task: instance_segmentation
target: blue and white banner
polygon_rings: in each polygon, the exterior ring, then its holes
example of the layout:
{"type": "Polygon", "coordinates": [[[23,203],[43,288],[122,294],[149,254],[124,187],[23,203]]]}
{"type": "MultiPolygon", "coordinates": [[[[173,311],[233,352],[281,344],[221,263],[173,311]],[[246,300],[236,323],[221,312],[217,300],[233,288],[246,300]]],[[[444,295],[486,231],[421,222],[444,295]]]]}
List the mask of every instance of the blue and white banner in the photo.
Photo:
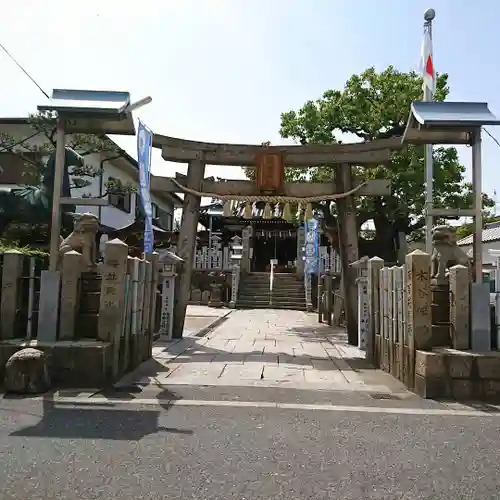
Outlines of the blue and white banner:
{"type": "Polygon", "coordinates": [[[315,274],[318,269],[319,247],[319,224],[317,219],[311,219],[304,222],[305,230],[305,245],[304,250],[305,266],[304,270],[306,274],[315,274]]]}
{"type": "Polygon", "coordinates": [[[139,119],[137,138],[138,163],[139,167],[139,194],[141,203],[145,213],[144,244],[144,253],[151,253],[153,250],[154,237],[152,223],[152,207],[150,193],[150,177],[151,163],[152,141],[152,133],[139,119]]]}

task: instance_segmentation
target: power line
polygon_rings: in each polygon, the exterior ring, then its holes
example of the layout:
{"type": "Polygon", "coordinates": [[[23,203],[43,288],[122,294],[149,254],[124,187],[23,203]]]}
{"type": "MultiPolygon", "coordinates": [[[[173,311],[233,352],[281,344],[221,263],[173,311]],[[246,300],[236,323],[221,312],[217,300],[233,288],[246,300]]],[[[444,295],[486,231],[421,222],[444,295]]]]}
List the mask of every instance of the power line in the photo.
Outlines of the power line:
{"type": "Polygon", "coordinates": [[[8,51],[4,45],[0,43],[0,47],[7,55],[18,67],[31,81],[40,90],[44,96],[48,99],[50,98],[49,96],[43,89],[21,64],[16,60],[12,54],[8,51]]]}
{"type": "MultiPolygon", "coordinates": [[[[4,45],[0,43],[0,47],[6,54],[18,67],[30,80],[40,91],[47,99],[51,99],[49,96],[37,82],[21,64],[17,60],[7,49],[4,45]]],[[[500,141],[493,136],[484,126],[483,128],[484,132],[493,140],[498,147],[500,147],[500,141]]],[[[25,138],[22,142],[24,142],[25,138]]]]}
{"type": "Polygon", "coordinates": [[[494,141],[496,145],[500,147],[500,141],[495,138],[484,126],[483,129],[490,138],[494,141]]]}

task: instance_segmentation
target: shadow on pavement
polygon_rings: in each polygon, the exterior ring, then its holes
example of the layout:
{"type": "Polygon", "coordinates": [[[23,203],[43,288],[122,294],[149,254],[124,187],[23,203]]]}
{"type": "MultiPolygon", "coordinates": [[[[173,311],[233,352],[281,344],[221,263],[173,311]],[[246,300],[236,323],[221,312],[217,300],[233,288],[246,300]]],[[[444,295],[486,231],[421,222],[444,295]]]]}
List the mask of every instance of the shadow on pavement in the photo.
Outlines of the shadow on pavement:
{"type": "MultiPolygon", "coordinates": [[[[172,428],[159,425],[159,415],[164,416],[171,406],[167,402],[178,399],[176,395],[167,389],[163,389],[157,396],[161,410],[155,410],[151,409],[141,410],[136,407],[132,410],[121,409],[119,405],[112,406],[108,404],[99,407],[99,399],[88,399],[88,403],[83,402],[78,406],[54,400],[52,395],[43,398],[43,415],[39,422],[34,425],[13,432],[11,436],[48,438],[67,439],[81,439],[137,441],[147,436],[161,432],[185,435],[192,435],[193,431],[189,429],[172,428]],[[90,408],[85,408],[86,404],[90,408]]],[[[133,394],[120,390],[119,399],[134,399],[133,394]]]]}

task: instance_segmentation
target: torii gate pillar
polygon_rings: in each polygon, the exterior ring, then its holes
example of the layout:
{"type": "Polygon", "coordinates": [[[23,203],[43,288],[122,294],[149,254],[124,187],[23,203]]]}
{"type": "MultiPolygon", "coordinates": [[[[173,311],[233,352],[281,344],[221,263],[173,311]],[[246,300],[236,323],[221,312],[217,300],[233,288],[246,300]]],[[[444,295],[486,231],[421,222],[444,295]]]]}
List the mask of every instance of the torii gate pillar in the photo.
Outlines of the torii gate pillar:
{"type": "MultiPolygon", "coordinates": [[[[356,345],[358,335],[357,312],[357,298],[356,269],[350,265],[359,259],[355,196],[347,196],[337,201],[338,217],[339,248],[342,270],[342,280],[344,299],[345,318],[349,344],[356,345]]],[[[341,164],[337,167],[335,175],[336,187],[339,192],[346,192],[353,188],[352,167],[348,164],[341,164]]]]}
{"type": "MultiPolygon", "coordinates": [[[[201,200],[199,196],[187,193],[185,193],[184,198],[181,224],[177,246],[177,255],[185,261],[181,266],[175,286],[175,300],[172,337],[177,339],[182,338],[187,307],[190,295],[194,253],[201,200]]],[[[187,188],[199,191],[205,174],[205,162],[198,160],[192,160],[188,162],[187,181],[187,188]]]]}

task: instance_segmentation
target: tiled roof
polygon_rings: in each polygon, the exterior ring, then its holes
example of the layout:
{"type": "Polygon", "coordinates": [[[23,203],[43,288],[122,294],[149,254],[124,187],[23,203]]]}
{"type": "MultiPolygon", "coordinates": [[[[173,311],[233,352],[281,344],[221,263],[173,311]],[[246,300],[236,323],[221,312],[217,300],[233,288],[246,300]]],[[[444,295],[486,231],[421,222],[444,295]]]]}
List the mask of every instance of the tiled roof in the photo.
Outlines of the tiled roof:
{"type": "MultiPolygon", "coordinates": [[[[489,242],[500,240],[500,223],[493,223],[487,226],[482,232],[482,243],[489,242]]],[[[473,241],[473,235],[469,235],[469,236],[457,241],[457,245],[461,246],[466,245],[472,245],[473,241]]]]}

